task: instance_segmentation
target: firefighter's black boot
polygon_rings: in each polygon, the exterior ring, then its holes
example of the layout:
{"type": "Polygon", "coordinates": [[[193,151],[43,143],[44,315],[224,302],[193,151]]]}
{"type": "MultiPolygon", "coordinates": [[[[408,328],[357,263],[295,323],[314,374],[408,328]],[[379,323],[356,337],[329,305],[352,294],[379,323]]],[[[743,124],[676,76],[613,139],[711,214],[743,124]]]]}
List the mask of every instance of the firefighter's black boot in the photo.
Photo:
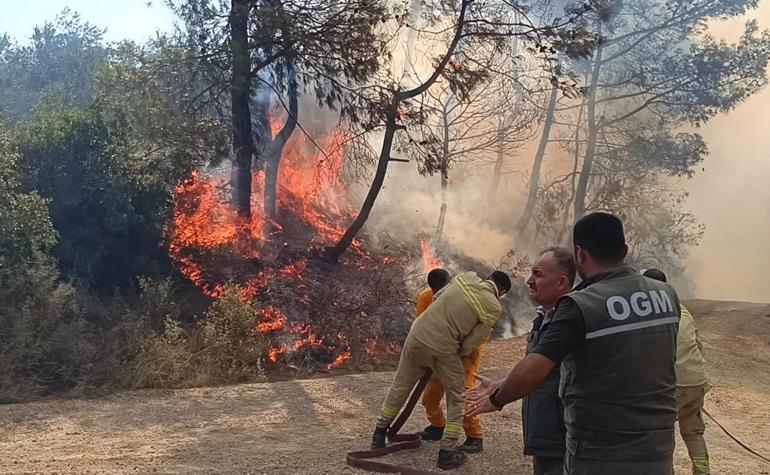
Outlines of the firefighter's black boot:
{"type": "Polygon", "coordinates": [[[444,470],[449,470],[462,466],[467,460],[467,456],[464,452],[460,452],[455,450],[440,450],[438,455],[437,468],[444,470]]]}
{"type": "Polygon", "coordinates": [[[466,437],[466,439],[462,445],[458,446],[457,450],[462,451],[466,453],[471,454],[481,453],[483,450],[483,439],[479,438],[471,437],[466,437]]]}
{"type": "Polygon", "coordinates": [[[371,449],[377,449],[386,447],[386,440],[388,428],[387,427],[383,428],[377,427],[373,433],[372,438],[371,449]]]}
{"type": "Polygon", "coordinates": [[[422,440],[431,441],[440,441],[443,437],[444,428],[430,425],[423,429],[419,434],[422,440]]]}

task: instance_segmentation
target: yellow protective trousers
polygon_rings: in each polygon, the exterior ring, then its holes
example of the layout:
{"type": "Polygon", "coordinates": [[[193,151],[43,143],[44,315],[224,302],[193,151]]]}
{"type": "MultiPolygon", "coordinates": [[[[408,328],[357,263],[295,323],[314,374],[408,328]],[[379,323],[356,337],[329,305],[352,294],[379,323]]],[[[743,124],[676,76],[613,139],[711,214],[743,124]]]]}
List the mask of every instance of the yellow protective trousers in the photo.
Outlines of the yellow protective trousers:
{"type": "Polygon", "coordinates": [[[413,338],[407,337],[401,355],[398,367],[391,386],[383,404],[377,422],[377,427],[384,428],[389,426],[399,413],[417,382],[429,369],[447,390],[447,421],[440,446],[441,450],[453,450],[460,435],[464,409],[464,400],[461,394],[464,386],[463,379],[463,366],[459,355],[438,353],[413,338]]]}
{"type": "Polygon", "coordinates": [[[680,432],[688,451],[692,464],[693,474],[700,475],[708,475],[710,471],[709,458],[706,443],[704,438],[705,426],[702,415],[705,395],[710,388],[709,383],[698,386],[677,386],[678,421],[680,432]]]}
{"type": "MultiPolygon", "coordinates": [[[[423,394],[421,402],[425,409],[427,418],[431,426],[440,427],[445,427],[446,421],[443,411],[440,404],[445,392],[444,387],[438,378],[434,377],[429,381],[423,394]]],[[[483,345],[479,345],[474,352],[467,356],[462,358],[462,362],[464,369],[464,385],[465,389],[469,389],[475,386],[476,382],[474,374],[478,374],[481,363],[482,351],[483,345]]],[[[466,437],[483,438],[483,431],[479,416],[463,417],[463,427],[466,437]]]]}

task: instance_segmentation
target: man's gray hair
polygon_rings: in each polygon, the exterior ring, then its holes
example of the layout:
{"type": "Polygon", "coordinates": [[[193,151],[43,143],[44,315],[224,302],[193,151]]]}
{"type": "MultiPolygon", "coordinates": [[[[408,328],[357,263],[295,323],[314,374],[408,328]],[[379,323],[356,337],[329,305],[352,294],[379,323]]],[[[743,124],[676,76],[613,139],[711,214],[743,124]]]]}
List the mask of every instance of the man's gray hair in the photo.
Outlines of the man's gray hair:
{"type": "Polygon", "coordinates": [[[556,260],[558,268],[568,276],[570,286],[574,285],[574,283],[576,276],[576,266],[573,253],[568,248],[556,246],[552,246],[543,250],[540,254],[553,253],[556,260]]]}

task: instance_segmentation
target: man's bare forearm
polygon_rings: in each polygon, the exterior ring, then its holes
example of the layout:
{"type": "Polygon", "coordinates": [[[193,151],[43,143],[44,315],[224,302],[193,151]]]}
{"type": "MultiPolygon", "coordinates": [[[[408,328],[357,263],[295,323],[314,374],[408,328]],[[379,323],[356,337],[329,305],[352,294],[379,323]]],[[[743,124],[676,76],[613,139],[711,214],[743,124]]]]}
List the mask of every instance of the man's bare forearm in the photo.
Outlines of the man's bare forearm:
{"type": "Polygon", "coordinates": [[[530,394],[546,379],[548,375],[555,366],[555,363],[546,357],[535,353],[526,356],[513,368],[505,379],[498,383],[499,391],[495,397],[495,401],[504,405],[513,402],[530,394]]]}

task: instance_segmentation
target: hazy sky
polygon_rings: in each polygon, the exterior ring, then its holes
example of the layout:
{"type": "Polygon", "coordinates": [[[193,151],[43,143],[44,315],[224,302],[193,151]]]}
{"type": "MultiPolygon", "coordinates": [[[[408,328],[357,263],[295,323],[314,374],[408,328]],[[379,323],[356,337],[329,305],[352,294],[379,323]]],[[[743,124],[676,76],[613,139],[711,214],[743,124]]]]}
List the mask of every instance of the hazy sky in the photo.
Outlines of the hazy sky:
{"type": "Polygon", "coordinates": [[[105,36],[107,40],[112,41],[124,39],[142,40],[152,36],[157,29],[169,30],[173,23],[173,16],[162,0],[79,0],[0,0],[0,33],[4,31],[11,36],[21,40],[30,36],[34,26],[54,19],[56,15],[66,8],[79,12],[84,19],[93,24],[107,29],[105,36]]]}
{"type": "MultiPolygon", "coordinates": [[[[704,165],[705,171],[698,170],[695,177],[683,184],[691,193],[688,206],[706,227],[706,233],[700,246],[692,251],[690,262],[691,276],[696,280],[698,297],[722,299],[770,301],[770,186],[770,89],[766,88],[729,114],[717,117],[700,130],[709,145],[711,153],[704,165]]],[[[66,7],[78,12],[88,21],[107,29],[105,36],[110,41],[125,39],[143,40],[153,35],[156,30],[169,30],[173,23],[173,16],[161,0],[117,0],[0,0],[0,33],[4,31],[20,40],[30,36],[34,26],[52,19],[66,7]]],[[[712,24],[712,33],[733,41],[747,18],[712,24]]],[[[762,29],[770,29],[770,0],[761,0],[759,9],[752,12],[749,17],[758,19],[762,29]]]]}

